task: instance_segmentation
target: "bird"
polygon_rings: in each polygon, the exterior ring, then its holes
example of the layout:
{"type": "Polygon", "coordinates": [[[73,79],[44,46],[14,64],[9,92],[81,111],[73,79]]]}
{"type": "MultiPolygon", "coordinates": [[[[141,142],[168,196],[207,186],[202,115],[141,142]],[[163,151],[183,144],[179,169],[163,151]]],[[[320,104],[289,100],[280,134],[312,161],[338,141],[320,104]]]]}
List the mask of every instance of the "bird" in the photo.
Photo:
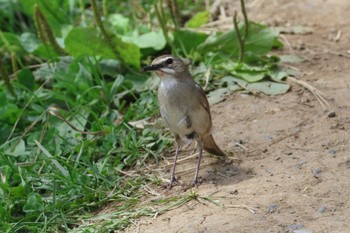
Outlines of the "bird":
{"type": "Polygon", "coordinates": [[[163,55],[154,59],[149,66],[142,67],[142,71],[147,72],[155,72],[160,79],[160,84],[158,88],[158,99],[161,116],[167,126],[174,135],[176,146],[173,168],[172,166],[170,181],[169,180],[168,189],[171,189],[175,180],[175,174],[176,164],[181,145],[185,139],[190,140],[195,140],[197,143],[198,157],[195,174],[194,178],[192,182],[192,186],[198,186],[198,177],[203,149],[210,153],[221,157],[226,158],[226,154],[219,148],[214,139],[211,132],[212,126],[212,121],[209,104],[208,100],[205,93],[199,84],[194,81],[189,71],[188,66],[182,59],[172,55],[163,55]]]}

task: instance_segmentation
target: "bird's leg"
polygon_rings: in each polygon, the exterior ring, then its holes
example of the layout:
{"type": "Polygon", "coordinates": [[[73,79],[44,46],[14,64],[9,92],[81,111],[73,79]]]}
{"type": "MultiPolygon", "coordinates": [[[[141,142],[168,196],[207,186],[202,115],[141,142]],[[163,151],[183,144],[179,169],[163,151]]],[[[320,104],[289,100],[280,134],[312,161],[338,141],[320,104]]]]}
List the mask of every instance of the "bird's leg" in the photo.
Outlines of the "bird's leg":
{"type": "Polygon", "coordinates": [[[171,173],[170,181],[168,185],[168,187],[169,191],[172,187],[173,182],[176,180],[175,175],[176,164],[178,156],[180,150],[180,146],[181,140],[179,136],[177,135],[175,135],[176,145],[176,150],[175,155],[174,162],[171,173]]]}
{"type": "Polygon", "coordinates": [[[198,155],[198,159],[196,169],[194,180],[192,182],[192,186],[197,186],[198,182],[198,175],[200,167],[200,163],[201,161],[203,148],[202,146],[202,142],[199,140],[197,140],[197,145],[198,155]]]}
{"type": "Polygon", "coordinates": [[[170,181],[168,185],[168,186],[169,191],[172,187],[173,182],[176,180],[175,175],[176,164],[179,151],[180,147],[178,145],[176,148],[175,159],[174,157],[174,162],[171,173],[170,181]]]}

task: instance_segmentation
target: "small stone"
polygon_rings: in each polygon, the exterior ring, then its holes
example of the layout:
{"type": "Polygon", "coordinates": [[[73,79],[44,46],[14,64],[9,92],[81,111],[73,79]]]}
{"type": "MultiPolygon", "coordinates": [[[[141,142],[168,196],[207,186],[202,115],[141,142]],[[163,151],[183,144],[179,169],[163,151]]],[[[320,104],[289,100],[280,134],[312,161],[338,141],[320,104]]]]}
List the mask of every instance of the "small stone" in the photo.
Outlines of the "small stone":
{"type": "Polygon", "coordinates": [[[304,229],[295,230],[292,232],[297,233],[312,233],[312,231],[308,229],[302,228],[304,229]]]}
{"type": "Polygon", "coordinates": [[[237,189],[229,192],[231,195],[237,195],[238,194],[238,190],[237,189]]]}
{"type": "Polygon", "coordinates": [[[329,112],[328,112],[327,116],[330,118],[336,117],[336,112],[335,111],[331,111],[329,112]]]}
{"type": "Polygon", "coordinates": [[[326,151],[327,153],[331,155],[335,155],[336,154],[336,150],[334,149],[330,149],[326,151]]]}
{"type": "Polygon", "coordinates": [[[271,137],[273,136],[268,135],[264,135],[264,140],[268,142],[271,142],[273,138],[271,137]]]}
{"type": "Polygon", "coordinates": [[[304,226],[303,224],[289,224],[291,225],[287,225],[287,229],[291,231],[299,230],[305,227],[304,226]]]}
{"type": "Polygon", "coordinates": [[[319,208],[318,211],[318,212],[323,213],[327,210],[327,208],[323,206],[319,208]]]}
{"type": "Polygon", "coordinates": [[[316,169],[312,169],[314,170],[312,171],[315,177],[318,178],[320,175],[322,171],[322,169],[320,168],[314,168],[316,169]]]}
{"type": "Polygon", "coordinates": [[[268,207],[269,213],[274,213],[277,209],[279,206],[276,204],[270,204],[268,207]]]}
{"type": "Polygon", "coordinates": [[[317,175],[321,174],[322,170],[322,169],[318,167],[318,168],[313,169],[312,172],[316,175],[317,175]]]}

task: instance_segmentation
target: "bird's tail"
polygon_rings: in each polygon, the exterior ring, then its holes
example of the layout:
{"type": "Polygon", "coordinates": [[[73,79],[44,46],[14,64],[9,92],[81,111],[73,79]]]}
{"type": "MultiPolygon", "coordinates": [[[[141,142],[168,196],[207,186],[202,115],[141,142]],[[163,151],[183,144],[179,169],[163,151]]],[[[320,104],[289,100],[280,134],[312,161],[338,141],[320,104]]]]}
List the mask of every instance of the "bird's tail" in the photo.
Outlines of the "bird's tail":
{"type": "Polygon", "coordinates": [[[217,145],[213,138],[212,134],[209,134],[204,137],[203,138],[204,150],[212,154],[219,156],[226,157],[226,155],[217,145]]]}

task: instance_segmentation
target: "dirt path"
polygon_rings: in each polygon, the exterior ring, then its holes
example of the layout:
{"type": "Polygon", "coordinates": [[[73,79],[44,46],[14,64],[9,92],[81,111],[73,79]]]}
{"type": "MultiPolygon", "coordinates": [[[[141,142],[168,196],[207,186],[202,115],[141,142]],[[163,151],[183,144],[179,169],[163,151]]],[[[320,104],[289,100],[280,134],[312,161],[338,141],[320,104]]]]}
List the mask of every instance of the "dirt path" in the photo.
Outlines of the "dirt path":
{"type": "MultiPolygon", "coordinates": [[[[224,207],[192,201],[181,207],[159,216],[155,219],[144,219],[138,229],[132,228],[129,232],[190,232],[304,232],[350,232],[350,107],[349,103],[350,99],[350,0],[298,0],[294,1],[280,0],[271,1],[255,0],[252,5],[248,4],[250,19],[277,26],[303,26],[312,29],[312,34],[285,35],[295,53],[304,57],[307,61],[293,65],[304,73],[302,78],[326,94],[330,105],[329,110],[336,114],[324,112],[315,98],[306,90],[296,85],[285,95],[274,97],[246,95],[239,93],[234,94],[225,101],[212,107],[212,114],[214,118],[214,133],[219,145],[227,151],[232,151],[240,160],[241,164],[225,165],[212,163],[213,159],[206,156],[203,167],[200,172],[205,181],[199,187],[197,191],[200,195],[210,195],[224,207]],[[248,205],[256,210],[255,214],[245,209],[231,207],[234,205],[248,205]],[[240,140],[250,153],[235,145],[240,140]]],[[[172,191],[159,190],[164,196],[171,196],[183,192],[178,185],[172,191]]],[[[195,160],[191,159],[179,166],[178,171],[194,167],[195,160]]],[[[191,182],[192,172],[181,177],[184,182],[191,182]]],[[[287,45],[282,54],[292,54],[287,45]]]]}

